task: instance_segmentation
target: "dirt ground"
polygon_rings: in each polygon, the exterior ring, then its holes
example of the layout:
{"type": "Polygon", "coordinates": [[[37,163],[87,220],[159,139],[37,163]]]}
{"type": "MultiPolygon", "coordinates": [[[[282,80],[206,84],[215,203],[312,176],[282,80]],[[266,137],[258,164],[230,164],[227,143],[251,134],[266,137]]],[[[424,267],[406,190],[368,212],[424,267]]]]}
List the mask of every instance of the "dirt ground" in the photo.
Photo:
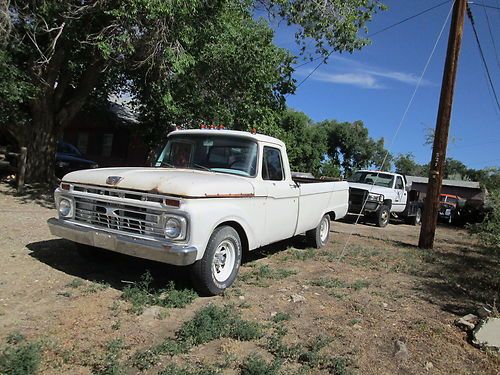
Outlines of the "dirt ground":
{"type": "Polygon", "coordinates": [[[55,215],[50,193],[31,192],[19,197],[3,182],[0,186],[0,351],[12,344],[12,336],[23,335],[26,341],[39,343],[41,359],[38,372],[44,374],[140,373],[133,360],[135,354],[153,347],[169,337],[174,338],[182,324],[207,305],[230,306],[245,320],[258,323],[263,330],[260,338],[248,341],[222,338],[193,346],[185,353],[174,355],[161,354],[143,373],[156,374],[172,363],[196,370],[210,366],[223,374],[239,374],[246,356],[258,352],[267,363],[280,356],[280,373],[315,374],[500,374],[500,361],[497,355],[476,348],[469,343],[467,335],[453,324],[457,317],[474,312],[481,304],[498,302],[500,288],[500,256],[481,246],[462,229],[442,226],[438,228],[435,250],[426,251],[416,248],[420,228],[402,224],[391,224],[384,229],[362,224],[356,226],[348,222],[333,222],[328,248],[318,251],[307,249],[302,237],[261,249],[246,257],[236,284],[223,296],[196,299],[184,308],[146,307],[141,315],[131,312],[131,304],[123,298],[123,289],[149,271],[157,289],[174,280],[178,288],[189,286],[187,268],[176,268],[119,255],[88,260],[80,256],[71,242],[51,236],[45,220],[55,215]],[[324,338],[324,345],[315,352],[326,358],[335,358],[334,365],[324,366],[304,355],[277,355],[270,342],[281,328],[283,343],[289,347],[310,346],[320,338],[324,338]],[[407,350],[396,353],[396,341],[403,342],[407,350]],[[112,342],[120,342],[119,348],[112,352],[112,342]],[[349,237],[343,258],[339,258],[349,237]]]}

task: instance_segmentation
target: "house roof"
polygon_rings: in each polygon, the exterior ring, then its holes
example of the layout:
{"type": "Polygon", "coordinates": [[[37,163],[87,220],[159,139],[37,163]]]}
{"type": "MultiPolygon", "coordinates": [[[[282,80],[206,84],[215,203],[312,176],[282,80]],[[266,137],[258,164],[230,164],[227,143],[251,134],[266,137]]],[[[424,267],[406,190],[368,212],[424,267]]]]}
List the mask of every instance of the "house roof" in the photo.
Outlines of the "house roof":
{"type": "MultiPolygon", "coordinates": [[[[472,181],[456,180],[448,180],[446,179],[441,183],[445,186],[450,186],[466,188],[473,189],[481,189],[479,182],[472,181]]],[[[414,176],[406,176],[406,177],[408,184],[417,183],[423,184],[427,184],[428,182],[428,178],[426,177],[414,176]]]]}

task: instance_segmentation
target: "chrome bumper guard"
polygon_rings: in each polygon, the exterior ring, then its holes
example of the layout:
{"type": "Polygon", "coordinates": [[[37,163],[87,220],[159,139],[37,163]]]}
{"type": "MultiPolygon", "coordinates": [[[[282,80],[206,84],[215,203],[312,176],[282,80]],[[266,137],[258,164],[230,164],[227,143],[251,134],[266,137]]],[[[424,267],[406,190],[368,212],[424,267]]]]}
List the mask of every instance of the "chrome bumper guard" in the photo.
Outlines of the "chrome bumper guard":
{"type": "Polygon", "coordinates": [[[136,238],[129,236],[111,233],[104,231],[75,224],[64,220],[60,220],[56,218],[50,218],[47,222],[52,235],[70,240],[79,243],[97,247],[132,256],[175,265],[188,265],[196,262],[197,250],[195,247],[188,247],[158,242],[158,241],[136,238]]]}

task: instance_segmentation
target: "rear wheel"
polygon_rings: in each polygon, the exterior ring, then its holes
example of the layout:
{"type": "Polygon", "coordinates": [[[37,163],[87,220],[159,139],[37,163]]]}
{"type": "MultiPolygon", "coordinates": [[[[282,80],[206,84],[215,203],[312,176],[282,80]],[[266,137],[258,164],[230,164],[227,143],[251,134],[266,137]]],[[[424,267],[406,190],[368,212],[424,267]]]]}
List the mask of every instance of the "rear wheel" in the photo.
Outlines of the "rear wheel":
{"type": "Polygon", "coordinates": [[[379,227],[385,227],[388,225],[390,216],[390,211],[388,207],[384,205],[382,205],[379,209],[376,214],[375,220],[375,224],[379,227]]]}
{"type": "Polygon", "coordinates": [[[306,232],[306,236],[309,242],[313,247],[318,249],[324,247],[328,241],[330,232],[330,216],[327,214],[322,217],[322,218],[319,224],[316,228],[306,232]]]}
{"type": "Polygon", "coordinates": [[[420,224],[421,222],[422,213],[421,208],[417,208],[415,215],[409,218],[408,219],[408,223],[415,226],[420,224]]]}
{"type": "Polygon", "coordinates": [[[192,273],[191,275],[194,288],[202,295],[215,295],[219,294],[232,285],[238,273],[241,262],[242,252],[242,247],[240,238],[236,230],[229,226],[223,226],[215,229],[211,236],[204,254],[203,258],[192,265],[192,273]]]}

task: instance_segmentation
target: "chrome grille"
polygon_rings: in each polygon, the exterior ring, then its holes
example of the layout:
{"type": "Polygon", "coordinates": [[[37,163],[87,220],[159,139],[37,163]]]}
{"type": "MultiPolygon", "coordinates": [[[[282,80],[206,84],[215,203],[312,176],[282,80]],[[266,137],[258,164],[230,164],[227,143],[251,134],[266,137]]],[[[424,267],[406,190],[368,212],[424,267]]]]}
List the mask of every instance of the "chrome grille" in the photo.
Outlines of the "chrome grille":
{"type": "Polygon", "coordinates": [[[134,200],[161,203],[163,202],[164,197],[153,194],[149,194],[119,189],[114,188],[112,189],[92,186],[78,185],[73,185],[73,191],[100,195],[103,196],[107,196],[123,198],[132,199],[134,200]]]}
{"type": "Polygon", "coordinates": [[[163,222],[162,211],[133,205],[110,202],[103,200],[90,198],[74,197],[75,201],[75,221],[89,224],[106,229],[121,231],[164,239],[163,222]]]}

